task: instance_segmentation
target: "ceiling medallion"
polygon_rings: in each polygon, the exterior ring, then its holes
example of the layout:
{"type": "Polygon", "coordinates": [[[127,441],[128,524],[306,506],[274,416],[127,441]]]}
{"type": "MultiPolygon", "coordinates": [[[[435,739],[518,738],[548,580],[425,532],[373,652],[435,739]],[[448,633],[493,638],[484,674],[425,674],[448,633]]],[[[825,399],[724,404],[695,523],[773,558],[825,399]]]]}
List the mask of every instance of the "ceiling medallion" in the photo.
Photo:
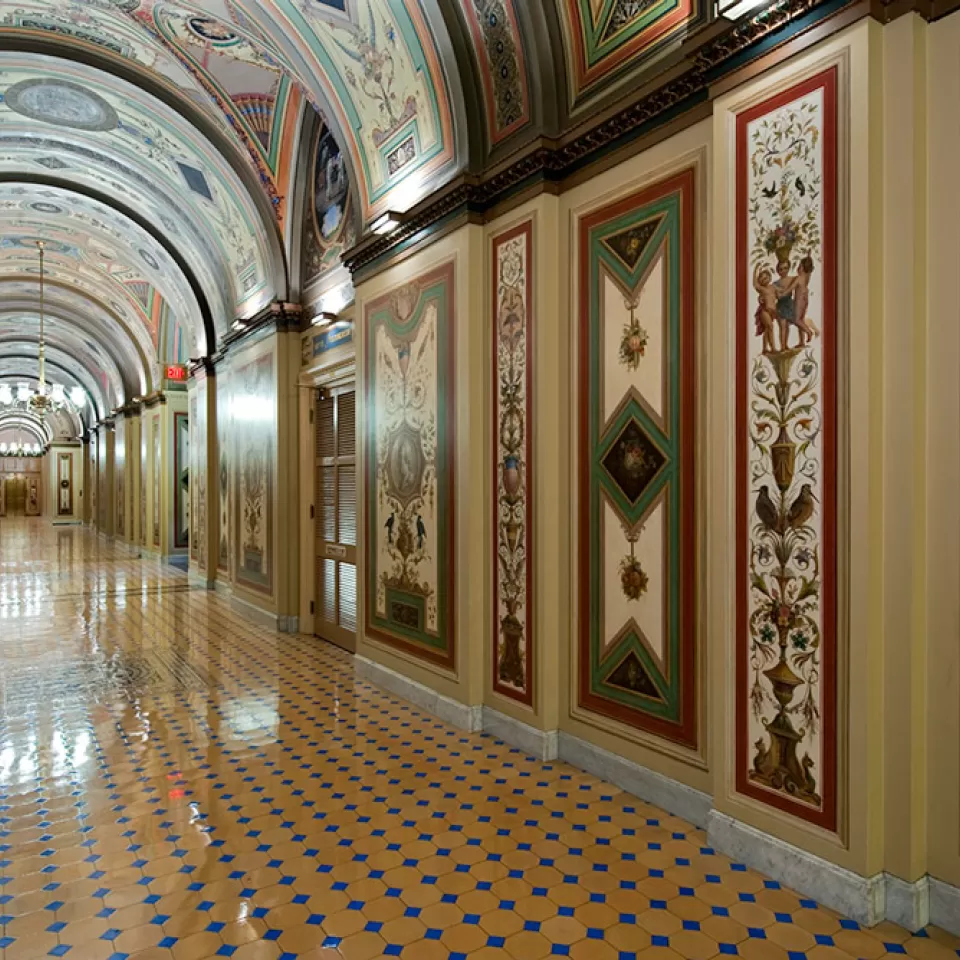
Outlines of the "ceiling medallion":
{"type": "Polygon", "coordinates": [[[57,126],[89,131],[108,131],[116,128],[119,122],[118,115],[111,105],[99,95],[72,81],[48,78],[23,80],[11,86],[4,95],[4,102],[13,111],[27,117],[57,126]]]}

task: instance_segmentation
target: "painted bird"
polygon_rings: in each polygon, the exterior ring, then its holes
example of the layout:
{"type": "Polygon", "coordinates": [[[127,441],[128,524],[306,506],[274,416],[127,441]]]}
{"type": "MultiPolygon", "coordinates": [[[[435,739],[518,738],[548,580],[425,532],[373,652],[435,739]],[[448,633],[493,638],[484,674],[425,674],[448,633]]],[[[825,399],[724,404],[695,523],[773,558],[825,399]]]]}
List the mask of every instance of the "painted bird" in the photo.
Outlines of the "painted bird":
{"type": "Polygon", "coordinates": [[[787,516],[787,524],[794,529],[801,528],[809,522],[814,512],[816,498],[812,491],[810,484],[803,484],[798,495],[789,509],[787,516]]]}
{"type": "Polygon", "coordinates": [[[777,192],[776,183],[775,183],[769,187],[762,188],[762,192],[765,198],[770,198],[775,197],[777,192]]]}
{"type": "Polygon", "coordinates": [[[800,177],[797,177],[795,181],[795,186],[797,190],[801,197],[805,196],[805,187],[800,177]]]}
{"type": "Polygon", "coordinates": [[[768,487],[765,485],[761,486],[757,496],[755,507],[755,511],[758,517],[765,527],[774,531],[780,531],[780,526],[779,513],[769,494],[768,487]]]}

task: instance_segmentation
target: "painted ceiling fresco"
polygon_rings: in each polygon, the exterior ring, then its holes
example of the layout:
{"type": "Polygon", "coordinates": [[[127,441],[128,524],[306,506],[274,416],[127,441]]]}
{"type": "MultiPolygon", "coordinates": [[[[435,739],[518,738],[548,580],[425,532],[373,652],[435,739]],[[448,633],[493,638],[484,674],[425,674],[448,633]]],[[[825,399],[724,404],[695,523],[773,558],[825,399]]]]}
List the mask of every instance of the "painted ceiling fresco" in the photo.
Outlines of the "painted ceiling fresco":
{"type": "Polygon", "coordinates": [[[273,205],[282,213],[290,149],[302,92],[338,131],[357,174],[366,218],[391,205],[406,208],[412,201],[411,174],[420,182],[447,167],[452,175],[455,157],[452,112],[436,43],[419,0],[205,0],[193,4],[128,0],[31,0],[0,17],[0,30],[52,34],[125,58],[153,72],[199,105],[230,131],[256,169],[273,205]],[[403,184],[401,196],[390,194],[403,184]]]}
{"type": "Polygon", "coordinates": [[[303,273],[306,295],[309,300],[311,283],[321,278],[338,265],[342,252],[357,241],[357,227],[354,206],[351,197],[345,160],[337,143],[328,129],[322,125],[314,138],[310,155],[308,201],[303,224],[303,273]]]}
{"type": "MultiPolygon", "coordinates": [[[[145,395],[151,391],[156,378],[156,362],[134,328],[128,327],[126,320],[99,300],[78,289],[48,285],[45,298],[45,316],[49,342],[56,344],[62,343],[62,333],[71,328],[81,337],[94,356],[109,357],[110,363],[97,363],[97,371],[111,370],[115,365],[119,374],[112,399],[116,406],[135,395],[145,395]]],[[[39,285],[34,277],[5,279],[2,285],[2,317],[38,315],[39,285]]]]}
{"type": "MultiPolygon", "coordinates": [[[[121,402],[125,391],[123,378],[115,358],[106,352],[90,333],[86,333],[74,323],[45,314],[45,337],[48,357],[67,356],[78,366],[73,368],[75,377],[95,400],[98,408],[106,413],[121,402]]],[[[39,314],[34,312],[12,311],[0,315],[0,349],[5,356],[11,353],[29,353],[35,356],[39,335],[39,314]]],[[[51,381],[62,380],[55,371],[51,371],[51,381]]],[[[28,369],[36,371],[36,362],[28,369]]]]}
{"type": "Polygon", "coordinates": [[[703,0],[557,0],[561,3],[572,99],[575,103],[586,92],[602,81],[611,80],[623,71],[626,65],[634,73],[662,53],[664,49],[702,21],[705,11],[703,0]]]}
{"type": "Polygon", "coordinates": [[[105,204],[79,194],[58,188],[28,184],[4,183],[0,188],[0,272],[13,263],[20,270],[23,264],[37,265],[36,241],[42,239],[48,244],[51,255],[46,264],[52,278],[71,283],[76,268],[88,266],[103,274],[103,288],[121,301],[130,300],[130,308],[146,327],[154,347],[160,343],[161,325],[175,326],[182,322],[194,330],[200,323],[198,304],[186,279],[165,248],[140,226],[105,204]],[[68,271],[61,269],[64,260],[68,261],[68,271]]]}
{"type": "Polygon", "coordinates": [[[267,272],[271,254],[264,226],[238,175],[200,133],[165,104],[121,80],[91,68],[47,56],[0,52],[0,170],[47,170],[63,180],[123,198],[146,215],[154,210],[163,228],[191,264],[211,263],[204,287],[208,300],[225,325],[236,316],[249,316],[274,296],[267,272]]]}

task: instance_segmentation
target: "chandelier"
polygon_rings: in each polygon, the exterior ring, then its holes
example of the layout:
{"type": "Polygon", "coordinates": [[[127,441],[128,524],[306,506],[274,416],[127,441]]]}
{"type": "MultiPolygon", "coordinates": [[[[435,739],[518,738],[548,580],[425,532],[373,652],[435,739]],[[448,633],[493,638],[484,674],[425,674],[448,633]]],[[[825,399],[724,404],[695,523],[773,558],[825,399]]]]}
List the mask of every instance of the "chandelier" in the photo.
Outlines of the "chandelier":
{"type": "Polygon", "coordinates": [[[72,388],[68,396],[62,384],[47,384],[45,374],[44,297],[44,282],[45,278],[44,263],[45,244],[42,240],[37,242],[40,264],[40,326],[38,352],[39,372],[38,388],[35,393],[27,383],[19,383],[15,393],[8,384],[0,384],[0,407],[18,406],[26,408],[41,417],[68,407],[79,409],[83,407],[86,399],[85,390],[78,386],[72,388]]]}
{"type": "Polygon", "coordinates": [[[21,458],[28,457],[41,457],[46,450],[39,443],[25,444],[21,439],[16,442],[8,444],[4,442],[0,442],[0,456],[5,456],[21,458]]]}

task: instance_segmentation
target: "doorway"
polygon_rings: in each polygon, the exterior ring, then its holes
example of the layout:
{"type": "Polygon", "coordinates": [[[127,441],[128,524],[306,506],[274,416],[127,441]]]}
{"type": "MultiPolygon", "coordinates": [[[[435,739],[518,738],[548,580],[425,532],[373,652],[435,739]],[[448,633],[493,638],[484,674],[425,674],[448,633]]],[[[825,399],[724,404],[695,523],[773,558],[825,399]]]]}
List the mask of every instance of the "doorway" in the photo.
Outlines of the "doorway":
{"type": "Polygon", "coordinates": [[[352,652],[356,650],[357,606],[357,576],[356,572],[357,518],[356,400],[355,386],[319,390],[315,410],[316,439],[315,456],[315,479],[316,607],[314,619],[316,634],[352,652]]]}
{"type": "Polygon", "coordinates": [[[5,491],[4,502],[6,515],[9,517],[26,516],[27,488],[25,477],[6,477],[4,481],[5,485],[5,491]]]}

